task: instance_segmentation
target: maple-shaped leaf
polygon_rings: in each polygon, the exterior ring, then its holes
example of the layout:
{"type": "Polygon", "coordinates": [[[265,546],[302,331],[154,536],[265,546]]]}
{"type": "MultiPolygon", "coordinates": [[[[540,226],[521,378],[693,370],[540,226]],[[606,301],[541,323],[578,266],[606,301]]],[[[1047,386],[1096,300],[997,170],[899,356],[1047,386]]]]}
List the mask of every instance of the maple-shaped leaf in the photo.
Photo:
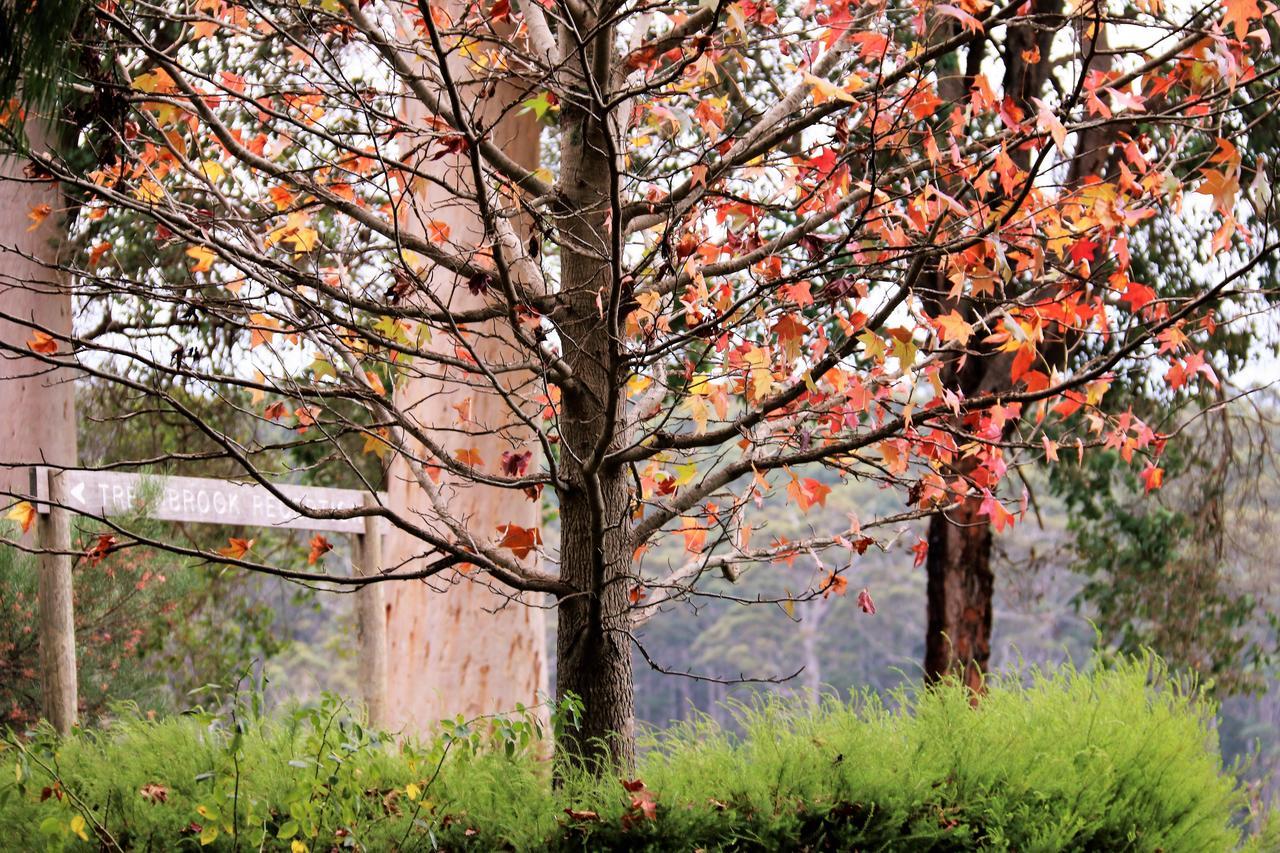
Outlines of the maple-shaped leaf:
{"type": "Polygon", "coordinates": [[[279,421],[288,415],[287,407],[283,401],[277,401],[267,406],[264,410],[263,414],[266,419],[273,421],[279,421]]]}
{"type": "Polygon", "coordinates": [[[385,427],[381,427],[365,435],[362,450],[364,454],[374,453],[381,456],[392,450],[391,444],[389,443],[390,433],[389,429],[385,427]]]}
{"type": "Polygon", "coordinates": [[[28,532],[36,519],[37,515],[36,509],[29,501],[18,501],[9,511],[6,516],[7,519],[17,522],[24,533],[28,532]]]}
{"type": "Polygon", "coordinates": [[[440,220],[429,220],[426,224],[427,236],[430,241],[438,244],[445,243],[449,240],[451,229],[448,223],[440,220]]]}
{"type": "Polygon", "coordinates": [[[1196,188],[1195,193],[1211,196],[1214,200],[1215,208],[1225,215],[1231,215],[1240,187],[1237,173],[1229,173],[1217,170],[1203,169],[1201,173],[1204,179],[1196,188]]]}
{"type": "Polygon", "coordinates": [[[504,476],[515,477],[523,476],[526,472],[532,457],[532,451],[515,452],[511,451],[504,451],[501,457],[501,469],[504,476]]]}
{"type": "Polygon", "coordinates": [[[959,22],[964,30],[974,34],[981,33],[984,29],[981,21],[969,13],[957,6],[948,4],[938,4],[933,7],[933,11],[953,18],[959,22]]]}
{"type": "Polygon", "coordinates": [[[483,467],[483,460],[478,449],[474,447],[455,450],[454,455],[458,462],[463,465],[475,468],[479,468],[483,467]]]}
{"type": "Polygon", "coordinates": [[[304,406],[295,409],[294,413],[297,423],[296,428],[300,435],[306,433],[309,427],[316,424],[316,417],[317,411],[314,407],[304,406]]]}
{"type": "Polygon", "coordinates": [[[1223,19],[1224,30],[1229,27],[1233,28],[1237,39],[1242,40],[1248,35],[1250,21],[1262,16],[1262,10],[1257,0],[1224,0],[1223,4],[1226,10],[1223,19]]]}
{"type": "Polygon", "coordinates": [[[1144,493],[1148,493],[1161,487],[1163,483],[1164,471],[1163,469],[1152,464],[1148,464],[1146,468],[1140,472],[1139,476],[1143,483],[1144,487],[1144,493]]]}
{"type": "Polygon", "coordinates": [[[498,546],[508,549],[519,559],[523,559],[543,542],[538,528],[527,528],[512,524],[498,525],[498,531],[504,535],[498,546]]]}
{"type": "Polygon", "coordinates": [[[89,255],[89,266],[92,268],[97,266],[104,254],[112,248],[111,242],[101,242],[93,247],[89,255]]]}
{"type": "Polygon", "coordinates": [[[323,558],[325,554],[333,550],[333,545],[329,542],[325,536],[317,534],[310,541],[310,551],[307,559],[308,565],[313,565],[323,558]]]}
{"type": "Polygon", "coordinates": [[[51,355],[57,353],[59,346],[58,341],[50,335],[40,330],[33,330],[31,339],[27,343],[27,347],[32,351],[40,354],[51,355]]]}
{"type": "Polygon", "coordinates": [[[206,272],[212,270],[212,264],[216,256],[212,250],[204,246],[192,246],[186,250],[186,255],[196,260],[196,264],[191,268],[191,272],[206,272]]]}
{"type": "Polygon", "coordinates": [[[989,492],[985,492],[984,497],[978,513],[987,517],[996,531],[1001,532],[1007,526],[1012,526],[1015,517],[989,492]]]}
{"type": "Polygon", "coordinates": [[[232,537],[228,539],[228,544],[225,548],[218,549],[217,553],[225,557],[232,559],[241,559],[252,547],[255,541],[254,539],[244,539],[232,537]]]}
{"type": "Polygon", "coordinates": [[[852,103],[856,100],[851,93],[827,80],[809,73],[804,73],[804,80],[809,87],[815,104],[820,105],[830,101],[837,100],[852,103]]]}
{"type": "Polygon", "coordinates": [[[825,579],[821,587],[824,599],[829,598],[833,594],[840,597],[844,596],[847,591],[848,583],[847,579],[838,573],[832,572],[825,579]]]}
{"type": "Polygon", "coordinates": [[[959,341],[962,346],[967,345],[973,333],[973,327],[953,308],[948,314],[935,318],[933,322],[941,340],[947,342],[954,340],[959,341]]]}
{"type": "Polygon", "coordinates": [[[250,338],[250,345],[251,349],[263,344],[268,344],[272,341],[277,330],[282,327],[279,321],[267,315],[260,313],[254,313],[249,318],[251,331],[250,338]]]}
{"type": "Polygon", "coordinates": [[[698,523],[697,519],[685,516],[681,518],[681,527],[679,531],[685,542],[685,550],[690,554],[699,554],[704,548],[707,536],[707,529],[698,523]]]}
{"type": "Polygon", "coordinates": [[[802,479],[793,477],[787,488],[787,495],[798,505],[802,511],[806,512],[815,504],[825,507],[825,499],[832,489],[828,486],[813,478],[802,479]]]}
{"type": "Polygon", "coordinates": [[[99,535],[96,539],[93,545],[86,550],[85,556],[89,561],[91,566],[97,566],[102,560],[106,558],[115,547],[117,543],[116,537],[111,534],[104,533],[99,535]]]}
{"type": "Polygon", "coordinates": [[[808,326],[801,318],[794,314],[787,314],[778,320],[771,330],[777,335],[779,342],[783,348],[785,357],[789,361],[794,361],[800,356],[804,335],[808,330],[808,326]]]}

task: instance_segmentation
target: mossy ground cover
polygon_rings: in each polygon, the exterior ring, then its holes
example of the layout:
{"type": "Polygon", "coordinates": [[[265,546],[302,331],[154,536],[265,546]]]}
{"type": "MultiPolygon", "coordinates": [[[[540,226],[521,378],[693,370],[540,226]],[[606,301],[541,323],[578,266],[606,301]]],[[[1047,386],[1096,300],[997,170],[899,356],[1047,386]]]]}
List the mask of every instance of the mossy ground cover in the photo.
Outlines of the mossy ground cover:
{"type": "Polygon", "coordinates": [[[16,850],[358,850],[507,849],[612,850],[1061,850],[1208,851],[1280,849],[1275,833],[1245,838],[1240,828],[1244,798],[1218,755],[1209,707],[1147,660],[1086,672],[1071,668],[996,681],[976,709],[959,686],[898,695],[888,704],[866,697],[808,707],[775,700],[739,709],[732,731],[706,720],[644,735],[639,767],[625,778],[572,776],[555,787],[533,715],[446,725],[432,742],[408,743],[362,728],[336,700],[284,714],[262,715],[243,702],[226,714],[198,713],[154,721],[123,714],[102,728],[58,741],[44,733],[10,738],[0,757],[0,846],[16,850]]]}

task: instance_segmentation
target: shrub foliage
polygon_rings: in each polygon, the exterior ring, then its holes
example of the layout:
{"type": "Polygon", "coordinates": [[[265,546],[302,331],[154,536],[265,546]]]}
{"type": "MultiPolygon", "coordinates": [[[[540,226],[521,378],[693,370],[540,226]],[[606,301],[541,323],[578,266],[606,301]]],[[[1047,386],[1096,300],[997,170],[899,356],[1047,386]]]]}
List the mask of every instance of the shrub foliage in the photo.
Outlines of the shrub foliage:
{"type": "MultiPolygon", "coordinates": [[[[770,700],[738,708],[732,729],[704,720],[648,734],[634,779],[594,779],[570,773],[555,785],[536,714],[446,724],[430,743],[403,742],[363,728],[337,699],[283,714],[263,715],[255,699],[232,702],[227,711],[156,720],[123,714],[107,727],[58,741],[43,730],[7,738],[0,791],[0,824],[12,849],[269,850],[589,849],[594,850],[740,849],[1217,851],[1266,846],[1238,829],[1244,798],[1222,765],[1205,701],[1148,659],[1088,672],[1070,668],[995,681],[977,708],[954,683],[881,702],[869,696],[811,707],[770,700]]],[[[568,703],[551,716],[557,727],[577,710],[568,703]]]]}

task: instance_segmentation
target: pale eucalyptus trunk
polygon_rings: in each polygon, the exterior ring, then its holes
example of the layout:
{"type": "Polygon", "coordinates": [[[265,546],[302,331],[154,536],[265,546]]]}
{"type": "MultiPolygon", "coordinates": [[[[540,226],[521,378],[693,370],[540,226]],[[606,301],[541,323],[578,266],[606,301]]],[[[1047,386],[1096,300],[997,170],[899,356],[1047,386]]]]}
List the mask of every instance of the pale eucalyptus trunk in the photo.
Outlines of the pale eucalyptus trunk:
{"type": "MultiPolygon", "coordinates": [[[[73,373],[23,355],[36,326],[55,335],[69,335],[72,327],[72,296],[65,276],[46,265],[55,265],[67,245],[67,226],[63,199],[55,183],[33,180],[24,174],[25,159],[0,155],[0,310],[14,320],[0,319],[0,338],[6,346],[0,353],[0,480],[9,495],[30,494],[30,466],[70,467],[78,463],[73,373]],[[49,205],[52,212],[34,228],[29,213],[43,203],[49,205]]],[[[69,731],[77,716],[77,702],[71,562],[70,556],[46,554],[39,561],[39,625],[42,694],[45,714],[60,732],[69,731]]],[[[38,541],[34,529],[26,539],[46,549],[69,548],[70,522],[65,512],[41,519],[38,541]]],[[[42,121],[34,118],[26,126],[33,151],[45,151],[57,134],[42,121]]],[[[0,505],[8,505],[14,498],[5,496],[0,505]]],[[[60,352],[67,353],[69,345],[60,343],[60,352]]]]}

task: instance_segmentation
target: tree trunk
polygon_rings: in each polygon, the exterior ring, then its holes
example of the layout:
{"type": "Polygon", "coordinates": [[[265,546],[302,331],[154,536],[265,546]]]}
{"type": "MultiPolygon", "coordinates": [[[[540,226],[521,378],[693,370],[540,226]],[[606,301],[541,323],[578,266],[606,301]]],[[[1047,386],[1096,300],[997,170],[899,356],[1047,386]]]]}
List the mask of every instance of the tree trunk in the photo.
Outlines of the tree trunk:
{"type": "Polygon", "coordinates": [[[926,680],[935,681],[954,673],[971,689],[979,692],[990,659],[994,578],[990,563],[992,532],[986,518],[978,514],[982,499],[968,496],[960,505],[931,516],[928,530],[927,583],[927,630],[924,668],[926,680]]]}
{"type": "MultiPolygon", "coordinates": [[[[72,558],[70,554],[71,511],[54,505],[39,520],[38,544],[43,551],[39,556],[38,579],[39,646],[43,713],[59,734],[67,735],[76,723],[78,711],[78,692],[72,573],[72,558]]],[[[67,498],[59,473],[51,472],[49,478],[49,499],[51,504],[64,504],[67,498]]]]}
{"type": "MultiPolygon", "coordinates": [[[[979,514],[982,498],[972,496],[931,516],[928,531],[926,648],[924,666],[926,681],[935,681],[953,673],[974,691],[980,691],[990,660],[993,617],[994,576],[991,568],[992,532],[986,518],[979,514]]],[[[1051,67],[1049,52],[1054,34],[1061,21],[1062,0],[1032,0],[1030,14],[1009,26],[1004,47],[1004,91],[1026,114],[1036,111],[1032,98],[1041,96],[1051,67]]],[[[969,356],[963,369],[948,368],[949,380],[958,380],[967,395],[1011,388],[1009,358],[990,353],[969,356]]],[[[1029,149],[1019,148],[1009,154],[1019,168],[1028,169],[1033,162],[1029,149]]],[[[962,305],[959,310],[971,316],[984,312],[982,306],[962,305]]],[[[941,94],[946,100],[961,94],[953,88],[941,94]]],[[[949,284],[939,276],[938,293],[944,293],[949,284]]],[[[968,469],[956,473],[968,476],[968,469]]]]}
{"type": "MultiPolygon", "coordinates": [[[[429,733],[440,720],[461,714],[466,718],[512,711],[518,703],[534,708],[547,690],[546,631],[542,597],[526,595],[513,602],[513,592],[489,578],[451,571],[428,581],[395,583],[386,590],[386,624],[388,647],[388,723],[393,729],[420,734],[429,733]]],[[[471,448],[496,472],[503,451],[537,448],[532,432],[516,418],[499,392],[448,380],[436,375],[415,377],[397,392],[397,408],[412,413],[448,452],[471,448]],[[466,429],[456,429],[468,405],[466,429]],[[481,436],[469,435],[482,427],[492,432],[481,436]]],[[[541,504],[516,490],[453,482],[445,474],[440,482],[451,512],[480,538],[492,536],[500,524],[541,527],[541,504]]],[[[426,231],[428,219],[449,224],[450,241],[461,246],[481,246],[484,229],[477,213],[450,192],[425,182],[403,228],[426,231]]],[[[532,114],[517,116],[511,108],[489,136],[515,161],[532,168],[538,164],[539,128],[532,114]]],[[[428,523],[435,512],[400,456],[396,458],[387,477],[391,508],[400,515],[428,523]]],[[[488,298],[470,293],[465,281],[437,267],[428,282],[437,298],[455,310],[483,307],[488,298]]],[[[471,340],[481,364],[497,365],[517,357],[504,323],[493,322],[471,340]]],[[[467,155],[449,155],[433,161],[434,151],[422,151],[418,168],[459,190],[470,187],[467,155]]],[[[510,86],[500,83],[488,98],[469,93],[477,122],[490,122],[522,95],[510,86]]],[[[387,565],[408,570],[421,555],[419,541],[394,530],[388,538],[387,565]]],[[[540,408],[528,399],[540,392],[528,374],[503,374],[503,389],[528,402],[530,415],[540,408]]],[[[420,103],[410,99],[408,127],[423,126],[426,117],[420,103]]]]}
{"type": "MultiPolygon", "coordinates": [[[[54,183],[33,181],[24,177],[25,162],[15,157],[0,157],[0,310],[15,320],[0,319],[0,486],[8,494],[0,499],[7,506],[11,495],[30,495],[30,466],[44,464],[57,468],[76,465],[77,457],[73,373],[23,356],[36,326],[56,335],[69,335],[72,325],[72,297],[63,275],[44,266],[56,263],[65,244],[66,224],[60,195],[54,183]],[[43,203],[49,205],[52,212],[33,229],[29,213],[43,203]]],[[[44,554],[40,556],[38,586],[41,677],[45,713],[59,732],[67,733],[78,715],[71,560],[67,555],[44,554]]],[[[38,545],[44,548],[69,548],[71,519],[64,510],[44,517],[39,523],[38,545]]],[[[33,150],[46,149],[55,135],[37,119],[27,123],[33,150]]],[[[58,494],[54,475],[50,486],[53,496],[58,494]]]]}
{"type": "MultiPolygon", "coordinates": [[[[62,335],[71,332],[72,303],[70,292],[62,275],[42,265],[55,262],[65,240],[66,220],[59,210],[62,200],[54,183],[30,181],[22,174],[26,162],[15,157],[0,156],[0,312],[62,335]],[[34,229],[27,214],[43,203],[51,206],[53,212],[34,229]]],[[[0,448],[0,483],[8,494],[28,494],[30,465],[75,466],[77,453],[73,374],[22,356],[32,335],[32,327],[0,318],[0,448]]],[[[27,123],[33,149],[47,148],[52,135],[36,120],[27,123]]]]}
{"type": "MultiPolygon", "coordinates": [[[[387,619],[384,584],[369,584],[356,592],[358,674],[359,688],[365,705],[369,725],[376,728],[384,728],[388,725],[387,702],[387,619]]],[[[384,568],[382,541],[383,537],[381,518],[366,516],[364,534],[354,537],[353,562],[357,574],[365,576],[375,575],[384,568]]],[[[366,504],[372,503],[372,499],[367,499],[366,504]]]]}
{"type": "MultiPolygon", "coordinates": [[[[608,218],[611,197],[608,131],[602,118],[582,107],[566,103],[562,112],[562,166],[559,188],[564,198],[563,214],[557,224],[562,235],[562,307],[555,318],[576,385],[566,388],[560,420],[565,450],[561,459],[561,578],[581,594],[567,596],[559,602],[557,644],[557,700],[574,695],[583,703],[577,723],[563,728],[557,745],[560,759],[602,774],[612,768],[630,768],[634,762],[634,706],[629,593],[633,550],[631,542],[631,483],[626,469],[597,465],[602,449],[614,449],[626,441],[624,381],[618,327],[621,314],[620,285],[611,262],[616,256],[608,218]]],[[[604,33],[594,40],[595,60],[611,48],[611,38],[604,33]]],[[[596,61],[589,65],[597,80],[610,80],[606,62],[596,61]]]]}

